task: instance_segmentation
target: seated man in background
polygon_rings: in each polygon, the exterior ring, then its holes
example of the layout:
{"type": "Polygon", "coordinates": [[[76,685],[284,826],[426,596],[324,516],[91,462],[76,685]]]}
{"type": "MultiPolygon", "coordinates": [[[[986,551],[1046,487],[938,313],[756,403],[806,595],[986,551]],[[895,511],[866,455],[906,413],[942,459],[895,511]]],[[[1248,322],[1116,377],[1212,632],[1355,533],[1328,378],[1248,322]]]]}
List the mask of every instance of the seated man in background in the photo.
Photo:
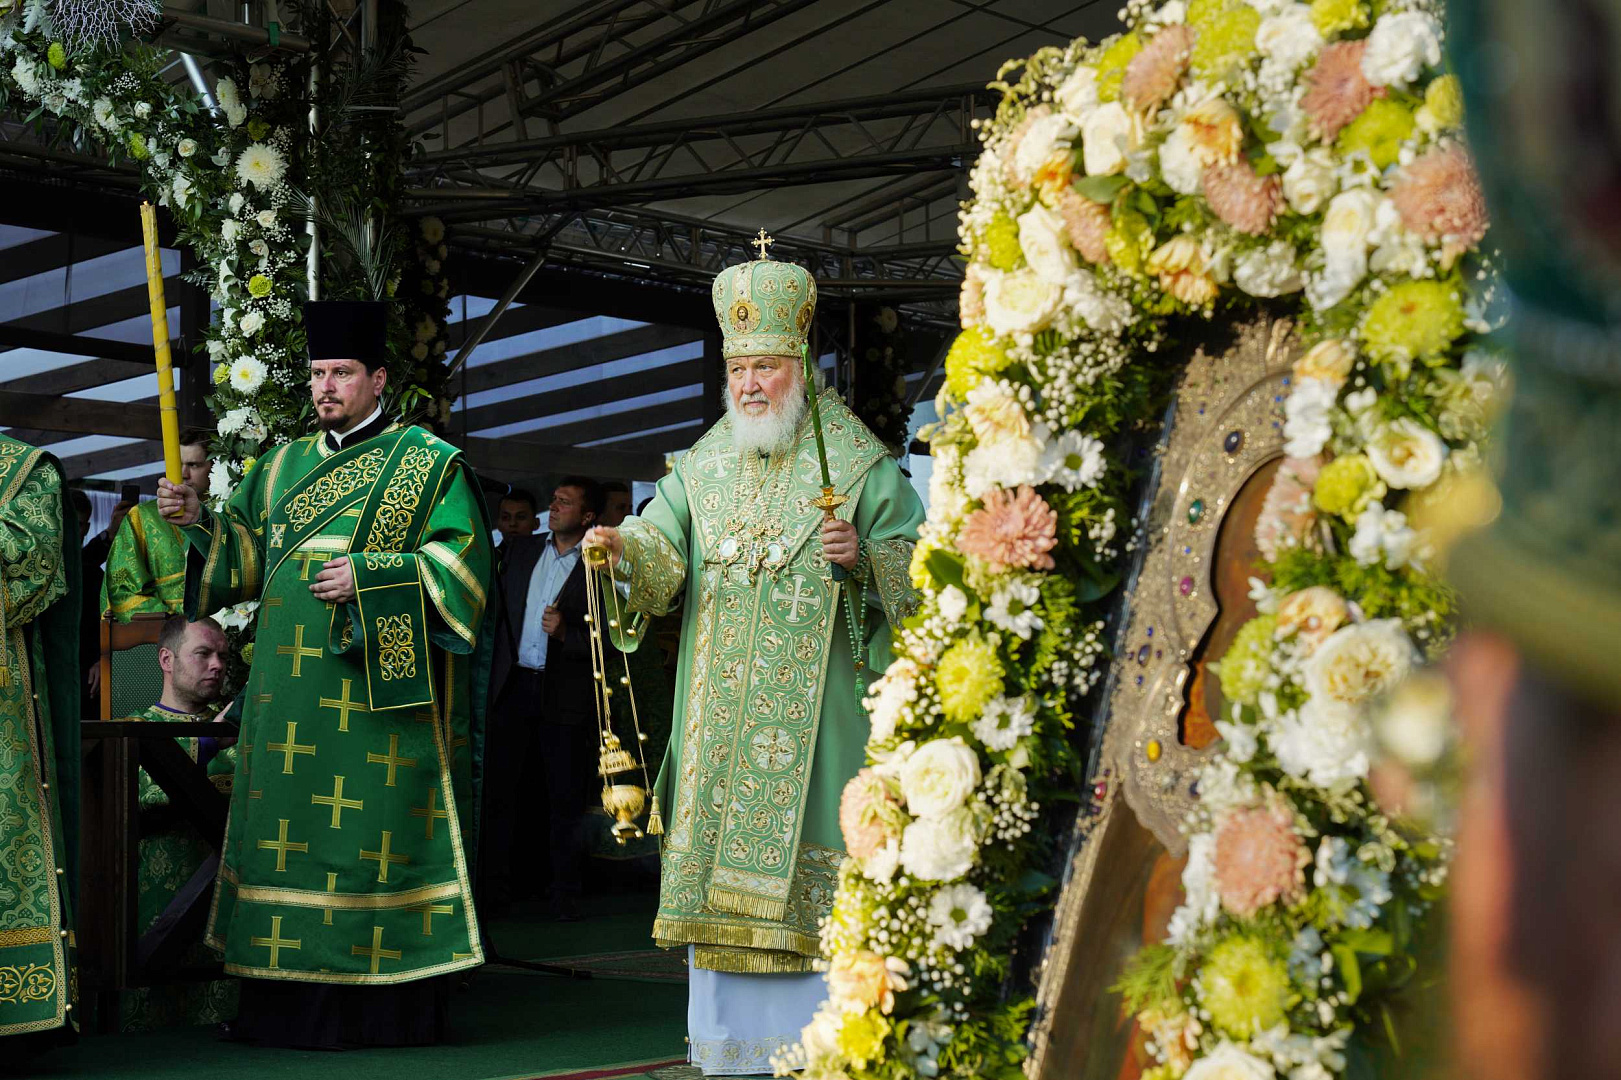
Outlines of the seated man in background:
{"type": "MultiPolygon", "coordinates": [[[[178,614],[183,606],[187,552],[188,548],[178,528],[161,518],[155,500],[135,504],[120,526],[115,519],[112,541],[102,585],[101,610],[111,612],[116,620],[126,623],[135,612],[178,614]]],[[[182,482],[202,496],[207,495],[211,466],[208,456],[209,430],[191,427],[181,433],[182,482]]]]}
{"type": "MultiPolygon", "coordinates": [[[[221,696],[230,646],[221,627],[210,618],[189,622],[177,615],[166,620],[159,642],[158,660],[164,676],[161,699],[132,719],[159,722],[208,722],[223,716],[221,696]]],[[[140,823],[137,932],[145,934],[217,847],[171,807],[168,796],[142,768],[139,778],[140,823]]],[[[237,1006],[237,982],[223,978],[203,983],[183,983],[137,988],[124,995],[119,1028],[126,1031],[190,1024],[216,1023],[234,1018],[237,1006]]],[[[211,782],[225,794],[230,791],[238,755],[232,738],[181,737],[176,740],[192,759],[205,766],[211,782]]],[[[186,966],[212,963],[215,959],[199,940],[186,953],[186,966]]]]}

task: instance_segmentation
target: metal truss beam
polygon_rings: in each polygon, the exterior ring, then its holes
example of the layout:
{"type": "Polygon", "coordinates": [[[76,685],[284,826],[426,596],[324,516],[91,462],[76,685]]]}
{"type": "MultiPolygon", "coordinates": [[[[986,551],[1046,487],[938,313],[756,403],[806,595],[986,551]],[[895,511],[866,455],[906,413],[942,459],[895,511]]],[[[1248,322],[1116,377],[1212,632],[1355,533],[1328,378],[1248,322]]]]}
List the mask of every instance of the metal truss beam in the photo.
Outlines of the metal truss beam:
{"type": "Polygon", "coordinates": [[[443,204],[431,209],[447,220],[470,220],[513,209],[548,207],[580,208],[802,184],[959,169],[978,149],[971,127],[976,111],[987,109],[995,95],[981,87],[970,85],[561,135],[538,139],[434,151],[419,159],[412,174],[418,186],[442,189],[443,204]]]}
{"type": "Polygon", "coordinates": [[[428,115],[407,125],[414,136],[437,129],[448,140],[451,121],[506,94],[514,114],[507,123],[485,132],[481,122],[476,138],[481,141],[523,116],[540,116],[555,122],[580,114],[624,90],[701,57],[814,2],[810,0],[606,0],[553,19],[520,36],[509,45],[484,54],[457,71],[424,84],[401,102],[406,113],[429,108],[428,115]],[[495,82],[472,91],[466,89],[499,73],[502,77],[495,82]],[[636,41],[646,31],[655,36],[636,41]]]}

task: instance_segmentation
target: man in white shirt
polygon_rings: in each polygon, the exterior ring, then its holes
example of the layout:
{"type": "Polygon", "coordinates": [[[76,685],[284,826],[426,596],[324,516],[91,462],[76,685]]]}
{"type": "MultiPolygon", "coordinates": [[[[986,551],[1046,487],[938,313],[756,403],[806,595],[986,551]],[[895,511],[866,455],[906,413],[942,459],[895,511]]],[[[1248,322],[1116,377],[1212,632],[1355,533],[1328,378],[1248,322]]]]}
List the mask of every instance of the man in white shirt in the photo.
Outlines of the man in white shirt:
{"type": "Polygon", "coordinates": [[[544,887],[550,916],[567,922],[577,918],[585,858],[579,816],[595,793],[596,728],[585,598],[585,572],[580,560],[580,541],[602,512],[603,492],[590,478],[571,476],[556,485],[549,509],[549,533],[508,537],[502,594],[505,611],[497,642],[490,686],[492,694],[490,749],[488,753],[483,877],[487,906],[501,907],[517,895],[535,895],[544,887]]]}

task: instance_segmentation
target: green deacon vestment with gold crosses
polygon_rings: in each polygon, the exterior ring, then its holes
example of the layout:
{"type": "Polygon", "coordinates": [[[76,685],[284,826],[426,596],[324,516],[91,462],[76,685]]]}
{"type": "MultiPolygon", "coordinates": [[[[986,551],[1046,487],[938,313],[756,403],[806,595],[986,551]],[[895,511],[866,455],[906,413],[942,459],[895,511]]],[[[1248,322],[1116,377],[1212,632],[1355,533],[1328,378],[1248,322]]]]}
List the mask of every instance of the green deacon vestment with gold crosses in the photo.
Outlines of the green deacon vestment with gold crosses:
{"type": "Polygon", "coordinates": [[[385,985],[426,978],[483,963],[468,867],[490,653],[480,632],[492,573],[487,510],[459,451],[421,428],[394,426],[333,452],[320,434],[301,438],[260,457],[224,508],[184,530],[192,547],[186,607],[193,616],[252,599],[261,601],[243,714],[226,841],[206,940],[224,953],[226,972],[258,978],[354,985],[385,985]],[[324,562],[346,555],[353,570],[357,599],[344,605],[323,604],[308,591],[324,562]]]}
{"type": "Polygon", "coordinates": [[[54,457],[8,437],[0,436],[0,1036],[49,1031],[72,1023],[76,1013],[72,923],[76,877],[79,758],[79,646],[80,568],[76,519],[64,511],[61,471],[54,457]]]}
{"type": "Polygon", "coordinates": [[[114,537],[108,555],[101,596],[101,611],[110,611],[117,621],[126,622],[136,613],[178,614],[183,608],[188,546],[179,528],[160,517],[155,500],[138,503],[128,514],[114,537]]]}
{"type": "Polygon", "coordinates": [[[630,610],[660,615],[685,598],[672,734],[657,788],[668,818],[654,938],[663,947],[694,945],[694,962],[702,969],[747,973],[808,972],[819,953],[817,921],[829,912],[843,850],[836,813],[843,787],[863,764],[868,722],[858,693],[845,587],[862,592],[863,675],[868,682],[890,662],[890,631],[917,606],[908,570],[924,507],[881,443],[831,390],[820,399],[832,484],[849,500],[838,512],[862,537],[861,557],[849,583],[835,587],[820,541],[822,513],[810,504],[821,492],[816,444],[808,411],[791,449],[766,458],[734,447],[729,417],[709,430],[662,481],[645,513],[621,524],[630,610]]]}

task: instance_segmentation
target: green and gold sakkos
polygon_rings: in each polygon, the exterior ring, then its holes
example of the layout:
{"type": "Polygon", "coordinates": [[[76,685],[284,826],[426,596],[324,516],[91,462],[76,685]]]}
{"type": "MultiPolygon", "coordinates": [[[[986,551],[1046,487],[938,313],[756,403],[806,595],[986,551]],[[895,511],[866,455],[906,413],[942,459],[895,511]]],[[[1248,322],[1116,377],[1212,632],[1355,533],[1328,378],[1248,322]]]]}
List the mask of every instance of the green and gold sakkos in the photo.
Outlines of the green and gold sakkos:
{"type": "MultiPolygon", "coordinates": [[[[808,971],[819,954],[817,923],[829,910],[843,853],[836,812],[844,783],[861,768],[868,725],[860,700],[846,612],[820,544],[821,471],[808,413],[791,450],[767,458],[735,447],[729,418],[709,430],[663,481],[646,512],[622,524],[631,611],[662,615],[685,595],[674,724],[658,787],[661,806],[669,809],[654,939],[667,948],[693,944],[700,969],[757,973],[808,971]]],[[[880,603],[865,613],[864,670],[882,671],[889,661],[890,628],[909,614],[917,602],[907,571],[923,507],[886,449],[832,392],[821,397],[829,468],[836,490],[850,499],[840,511],[863,538],[863,556],[846,587],[863,589],[880,603]]],[[[620,634],[619,644],[633,649],[638,641],[620,634]]]]}
{"type": "Polygon", "coordinates": [[[483,701],[490,653],[479,635],[492,571],[484,505],[458,451],[420,428],[395,427],[334,453],[318,434],[301,438],[261,458],[222,511],[185,530],[194,549],[187,589],[188,612],[198,614],[251,599],[262,601],[245,703],[226,843],[208,934],[232,975],[345,984],[394,984],[474,966],[483,962],[466,854],[474,849],[472,765],[482,750],[483,701]],[[322,603],[308,591],[325,561],[347,556],[353,571],[357,599],[344,605],[322,603]]]}
{"type": "Polygon", "coordinates": [[[72,1023],[76,992],[73,976],[72,890],[75,879],[78,778],[78,652],[79,561],[61,557],[65,547],[77,549],[76,527],[64,517],[60,468],[52,456],[0,435],[0,674],[0,1036],[45,1031],[72,1023]]]}
{"type": "Polygon", "coordinates": [[[183,608],[188,547],[179,529],[162,518],[154,501],[139,503],[131,510],[115,535],[108,556],[101,597],[101,609],[123,623],[136,613],[178,614],[183,608]]]}

